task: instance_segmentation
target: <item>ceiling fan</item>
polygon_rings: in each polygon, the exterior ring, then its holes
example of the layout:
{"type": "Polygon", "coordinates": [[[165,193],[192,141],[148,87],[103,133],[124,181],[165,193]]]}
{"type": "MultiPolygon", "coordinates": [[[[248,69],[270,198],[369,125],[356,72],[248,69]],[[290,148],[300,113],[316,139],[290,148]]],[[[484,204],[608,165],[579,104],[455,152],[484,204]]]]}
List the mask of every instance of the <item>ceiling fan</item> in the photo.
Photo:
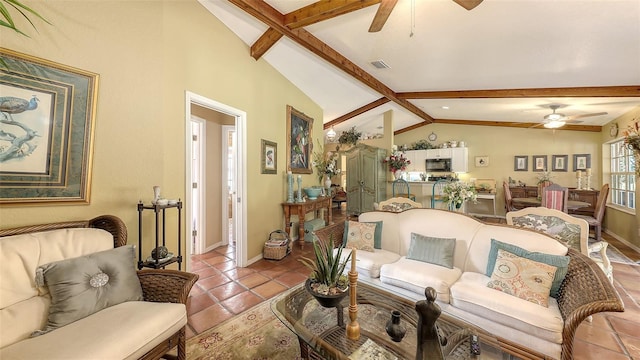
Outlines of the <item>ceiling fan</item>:
{"type": "MultiPolygon", "coordinates": [[[[388,18],[391,12],[395,6],[398,0],[381,0],[378,9],[372,22],[369,29],[369,32],[378,32],[382,29],[388,18]]],[[[471,10],[480,4],[484,0],[453,0],[453,1],[467,10],[471,10]]]]}
{"type": "Polygon", "coordinates": [[[606,115],[608,112],[603,112],[587,114],[576,115],[568,116],[564,114],[555,112],[556,110],[565,106],[558,104],[552,104],[548,106],[553,112],[544,116],[544,120],[543,125],[545,128],[549,128],[553,129],[561,127],[567,124],[572,124],[581,123],[582,121],[576,119],[595,116],[606,115]]]}

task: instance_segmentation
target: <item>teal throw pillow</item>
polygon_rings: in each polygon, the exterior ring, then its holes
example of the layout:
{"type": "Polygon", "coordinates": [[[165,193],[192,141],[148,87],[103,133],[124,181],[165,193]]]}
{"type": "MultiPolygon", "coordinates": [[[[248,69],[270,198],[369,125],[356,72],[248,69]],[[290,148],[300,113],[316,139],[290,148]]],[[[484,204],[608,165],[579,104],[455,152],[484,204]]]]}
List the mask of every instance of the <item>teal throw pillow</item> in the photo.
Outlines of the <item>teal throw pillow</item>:
{"type": "MultiPolygon", "coordinates": [[[[375,222],[364,222],[367,223],[371,223],[376,224],[376,226],[374,234],[374,249],[381,249],[381,243],[382,231],[383,221],[379,221],[375,222]]],[[[342,243],[347,244],[348,233],[349,229],[349,221],[345,221],[345,226],[343,235],[343,239],[342,243]]]]}
{"type": "Polygon", "coordinates": [[[434,264],[452,269],[453,267],[453,263],[456,239],[454,238],[443,238],[431,237],[413,233],[411,233],[411,243],[406,258],[434,264]]]}
{"type": "Polygon", "coordinates": [[[491,239],[491,247],[486,271],[486,275],[489,276],[493,273],[499,248],[515,255],[535,261],[544,263],[558,268],[557,269],[553,281],[550,293],[551,296],[555,298],[564,279],[567,273],[570,257],[564,256],[554,255],[536,252],[532,252],[514,245],[491,239]]]}

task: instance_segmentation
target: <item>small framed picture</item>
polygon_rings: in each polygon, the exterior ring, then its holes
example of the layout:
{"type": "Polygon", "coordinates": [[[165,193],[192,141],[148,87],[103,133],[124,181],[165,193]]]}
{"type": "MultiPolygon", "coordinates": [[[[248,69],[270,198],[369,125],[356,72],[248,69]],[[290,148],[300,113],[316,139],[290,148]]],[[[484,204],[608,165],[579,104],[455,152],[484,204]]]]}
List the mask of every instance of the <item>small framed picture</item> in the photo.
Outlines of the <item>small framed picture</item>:
{"type": "Polygon", "coordinates": [[[590,154],[574,154],[573,157],[573,171],[584,170],[588,169],[586,168],[591,168],[590,159],[590,154]]]}
{"type": "Polygon", "coordinates": [[[475,159],[475,166],[478,167],[485,167],[489,166],[489,157],[487,156],[476,156],[475,159]]]}
{"type": "Polygon", "coordinates": [[[545,155],[534,155],[532,156],[533,166],[533,171],[536,172],[542,172],[547,170],[547,156],[545,155]]]}
{"type": "Polygon", "coordinates": [[[261,174],[277,174],[277,143],[262,139],[261,142],[261,174]]]}
{"type": "Polygon", "coordinates": [[[567,172],[568,170],[568,165],[567,167],[568,159],[568,155],[552,155],[552,171],[557,172],[567,172]]]}
{"type": "Polygon", "coordinates": [[[514,156],[514,171],[528,171],[528,156],[514,156]]]}

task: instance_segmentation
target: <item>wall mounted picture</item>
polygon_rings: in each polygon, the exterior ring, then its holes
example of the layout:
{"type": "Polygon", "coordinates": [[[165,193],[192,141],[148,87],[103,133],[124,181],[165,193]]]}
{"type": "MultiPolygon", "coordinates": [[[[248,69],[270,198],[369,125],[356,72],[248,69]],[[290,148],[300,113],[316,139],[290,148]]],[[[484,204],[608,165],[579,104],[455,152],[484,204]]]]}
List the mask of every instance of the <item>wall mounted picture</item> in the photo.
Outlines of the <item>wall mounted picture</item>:
{"type": "Polygon", "coordinates": [[[559,172],[567,172],[568,170],[568,155],[552,155],[552,171],[559,172]]]}
{"type": "Polygon", "coordinates": [[[475,159],[475,166],[478,167],[485,167],[489,166],[489,157],[487,156],[476,156],[475,159]]]}
{"type": "Polygon", "coordinates": [[[547,171],[547,156],[545,155],[534,155],[532,156],[533,166],[533,170],[534,172],[538,172],[547,171]]]}
{"type": "Polygon", "coordinates": [[[591,168],[590,159],[590,154],[574,154],[573,157],[573,171],[584,170],[588,169],[586,168],[591,168]]]}
{"type": "Polygon", "coordinates": [[[99,75],[6,49],[0,49],[0,95],[0,172],[0,204],[79,203],[89,203],[93,144],[98,81],[99,75]]]}
{"type": "Polygon", "coordinates": [[[514,156],[514,171],[528,171],[528,156],[514,156]]]}
{"type": "Polygon", "coordinates": [[[303,113],[295,109],[291,106],[287,105],[287,159],[287,171],[299,174],[311,174],[313,171],[311,165],[311,157],[313,144],[312,137],[312,133],[313,119],[307,116],[303,113]]]}
{"type": "Polygon", "coordinates": [[[261,139],[261,174],[277,174],[277,143],[273,142],[267,140],[261,139]]]}

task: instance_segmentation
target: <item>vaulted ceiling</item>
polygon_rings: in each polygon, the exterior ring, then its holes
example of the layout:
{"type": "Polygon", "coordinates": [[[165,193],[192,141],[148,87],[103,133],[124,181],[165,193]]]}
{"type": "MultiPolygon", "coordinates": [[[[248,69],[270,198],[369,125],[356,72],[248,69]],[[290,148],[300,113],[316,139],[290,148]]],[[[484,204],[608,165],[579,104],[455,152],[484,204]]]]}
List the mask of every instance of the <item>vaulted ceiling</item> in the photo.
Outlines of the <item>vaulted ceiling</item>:
{"type": "Polygon", "coordinates": [[[552,113],[551,105],[558,105],[557,111],[578,122],[560,128],[569,130],[600,131],[601,126],[640,105],[640,1],[635,0],[346,0],[198,0],[251,48],[246,55],[267,61],[323,108],[325,130],[332,126],[339,132],[355,125],[359,131],[372,135],[380,132],[383,112],[393,110],[394,131],[398,133],[435,123],[445,123],[519,127],[543,129],[544,116],[552,113]],[[371,63],[382,61],[389,68],[378,68],[371,63]],[[469,11],[461,6],[480,3],[469,11]]]}

